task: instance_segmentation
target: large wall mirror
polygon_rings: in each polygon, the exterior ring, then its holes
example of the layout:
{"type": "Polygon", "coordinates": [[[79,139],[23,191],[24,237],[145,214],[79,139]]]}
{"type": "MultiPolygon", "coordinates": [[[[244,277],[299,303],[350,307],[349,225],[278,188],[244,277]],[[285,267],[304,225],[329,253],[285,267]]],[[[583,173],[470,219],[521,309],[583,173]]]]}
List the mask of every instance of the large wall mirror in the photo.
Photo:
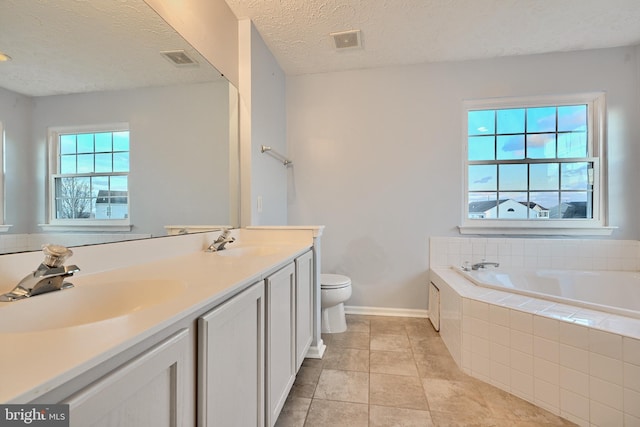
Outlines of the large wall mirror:
{"type": "Polygon", "coordinates": [[[236,89],[209,63],[142,0],[3,0],[0,4],[0,51],[10,56],[12,60],[0,62],[0,128],[4,136],[4,223],[12,226],[0,234],[0,252],[36,250],[45,242],[74,245],[168,235],[167,226],[194,225],[239,225],[238,97],[236,89]],[[50,129],[115,124],[128,123],[130,135],[128,194],[130,226],[125,229],[84,228],[72,230],[45,226],[50,222],[49,183],[50,129]]]}

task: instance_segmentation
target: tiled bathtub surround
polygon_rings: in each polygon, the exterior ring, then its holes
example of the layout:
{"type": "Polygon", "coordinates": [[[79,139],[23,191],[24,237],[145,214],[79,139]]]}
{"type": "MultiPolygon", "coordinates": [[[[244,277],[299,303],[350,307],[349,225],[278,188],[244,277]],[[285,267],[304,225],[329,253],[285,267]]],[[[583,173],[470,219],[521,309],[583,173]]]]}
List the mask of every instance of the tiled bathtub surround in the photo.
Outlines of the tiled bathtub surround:
{"type": "Polygon", "coordinates": [[[441,289],[441,335],[452,355],[465,372],[534,403],[581,425],[608,426],[640,426],[640,321],[600,312],[479,287],[467,281],[449,267],[465,261],[477,262],[484,258],[510,267],[537,268],[556,268],[630,270],[637,270],[638,241],[575,241],[571,240],[435,238],[431,240],[431,278],[441,289]],[[591,262],[582,261],[580,254],[584,254],[591,262]],[[563,259],[563,263],[554,262],[557,256],[563,259]]]}
{"type": "Polygon", "coordinates": [[[430,266],[461,266],[466,260],[472,263],[484,260],[500,262],[501,266],[532,269],[539,268],[591,270],[604,270],[635,271],[640,270],[640,242],[633,240],[562,239],[502,238],[469,238],[431,237],[430,242],[430,266]]]}

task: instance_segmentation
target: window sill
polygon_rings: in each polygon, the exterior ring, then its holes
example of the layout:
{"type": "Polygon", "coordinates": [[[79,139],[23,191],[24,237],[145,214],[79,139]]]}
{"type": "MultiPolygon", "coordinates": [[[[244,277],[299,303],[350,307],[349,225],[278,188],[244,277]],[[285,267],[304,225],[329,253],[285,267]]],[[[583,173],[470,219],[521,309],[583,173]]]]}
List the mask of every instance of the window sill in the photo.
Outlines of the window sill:
{"type": "Polygon", "coordinates": [[[113,224],[114,225],[102,224],[104,225],[96,224],[80,224],[76,225],[64,224],[39,224],[39,227],[44,231],[63,232],[67,232],[71,231],[76,232],[131,232],[133,225],[113,224]]]}
{"type": "Polygon", "coordinates": [[[2,224],[0,226],[0,233],[4,233],[9,231],[10,227],[12,227],[12,225],[8,225],[2,224]]]}
{"type": "Polygon", "coordinates": [[[540,236],[610,236],[617,227],[602,226],[598,227],[593,227],[559,226],[542,228],[538,227],[514,226],[495,225],[495,226],[488,225],[474,226],[465,225],[458,227],[460,234],[469,235],[519,235],[540,236]]]}

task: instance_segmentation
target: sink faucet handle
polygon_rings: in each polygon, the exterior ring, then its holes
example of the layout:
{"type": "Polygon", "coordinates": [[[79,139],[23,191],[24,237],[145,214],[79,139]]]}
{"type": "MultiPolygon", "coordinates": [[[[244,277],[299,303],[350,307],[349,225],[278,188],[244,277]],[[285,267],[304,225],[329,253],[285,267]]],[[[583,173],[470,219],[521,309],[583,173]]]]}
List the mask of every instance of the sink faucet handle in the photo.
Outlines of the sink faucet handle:
{"type": "Polygon", "coordinates": [[[53,268],[62,266],[67,259],[73,255],[73,251],[66,247],[61,245],[45,244],[42,248],[44,255],[44,259],[43,264],[53,268]]]}

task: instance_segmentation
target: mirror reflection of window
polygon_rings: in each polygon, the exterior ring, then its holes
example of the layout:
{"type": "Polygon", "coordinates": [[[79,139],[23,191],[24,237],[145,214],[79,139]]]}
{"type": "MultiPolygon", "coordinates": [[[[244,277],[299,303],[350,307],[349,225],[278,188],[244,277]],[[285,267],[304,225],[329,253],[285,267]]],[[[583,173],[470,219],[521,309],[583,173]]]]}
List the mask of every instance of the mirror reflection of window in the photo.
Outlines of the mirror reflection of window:
{"type": "Polygon", "coordinates": [[[50,223],[54,224],[62,222],[67,225],[85,225],[89,223],[108,225],[114,221],[118,224],[129,223],[129,197],[128,186],[130,137],[127,123],[110,125],[57,128],[50,129],[51,152],[50,179],[50,223]]]}

